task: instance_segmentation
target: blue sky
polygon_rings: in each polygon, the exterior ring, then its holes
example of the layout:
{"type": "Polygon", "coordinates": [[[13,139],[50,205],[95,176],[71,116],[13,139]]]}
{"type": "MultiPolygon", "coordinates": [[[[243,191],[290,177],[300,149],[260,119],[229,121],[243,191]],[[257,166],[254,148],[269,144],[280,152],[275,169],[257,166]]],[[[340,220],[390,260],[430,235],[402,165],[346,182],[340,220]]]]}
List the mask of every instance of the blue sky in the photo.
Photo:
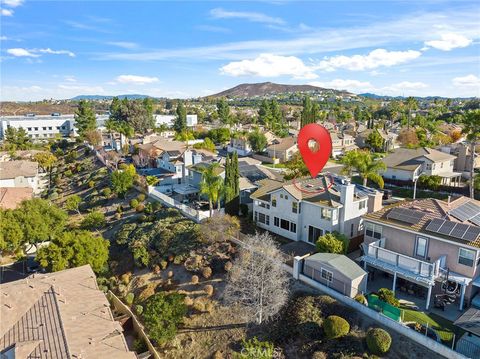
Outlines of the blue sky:
{"type": "Polygon", "coordinates": [[[378,1],[374,2],[322,1],[197,2],[123,1],[43,1],[1,0],[1,100],[39,100],[45,98],[68,98],[81,94],[111,95],[133,93],[182,98],[208,95],[245,82],[307,83],[331,88],[344,89],[357,93],[368,92],[391,95],[480,96],[480,3],[465,1],[378,1]]]}

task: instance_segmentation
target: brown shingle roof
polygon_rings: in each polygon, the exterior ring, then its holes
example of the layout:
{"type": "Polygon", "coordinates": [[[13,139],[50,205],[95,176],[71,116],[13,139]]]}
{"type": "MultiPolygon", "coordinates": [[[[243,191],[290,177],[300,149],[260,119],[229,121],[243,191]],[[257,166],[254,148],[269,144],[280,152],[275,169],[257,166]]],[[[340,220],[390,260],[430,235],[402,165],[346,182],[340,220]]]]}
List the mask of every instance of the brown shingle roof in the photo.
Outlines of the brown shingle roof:
{"type": "MultiPolygon", "coordinates": [[[[463,196],[449,203],[436,199],[426,199],[401,202],[385,207],[379,211],[367,214],[362,217],[366,220],[371,220],[390,224],[400,229],[406,229],[450,240],[456,242],[476,247],[480,247],[480,237],[475,240],[470,242],[457,238],[427,231],[426,228],[432,219],[443,219],[455,222],[460,222],[458,219],[448,214],[448,212],[458,207],[468,201],[473,201],[480,205],[480,201],[475,201],[463,196]],[[424,216],[415,224],[411,224],[387,218],[390,212],[394,208],[409,208],[421,212],[424,216]]],[[[469,222],[462,222],[471,225],[473,224],[469,222]]]]}
{"type": "Polygon", "coordinates": [[[119,323],[114,321],[105,294],[98,289],[95,275],[89,265],[79,267],[53,273],[42,275],[37,274],[26,279],[0,285],[0,319],[0,351],[15,343],[40,339],[42,341],[37,349],[46,347],[49,351],[37,356],[28,356],[38,358],[70,358],[74,357],[130,359],[137,358],[133,352],[129,352],[119,323]]]}
{"type": "Polygon", "coordinates": [[[38,173],[38,163],[30,161],[22,160],[14,161],[0,162],[0,179],[13,179],[20,176],[27,177],[35,177],[38,173]]]}
{"type": "Polygon", "coordinates": [[[387,156],[382,160],[388,168],[394,168],[406,170],[414,170],[423,163],[422,158],[423,157],[427,158],[432,161],[437,162],[451,160],[455,158],[455,156],[439,151],[433,149],[425,148],[410,149],[404,148],[398,148],[392,153],[387,156]]]}
{"type": "Polygon", "coordinates": [[[266,148],[270,150],[281,151],[287,150],[294,146],[297,142],[297,141],[295,137],[287,137],[279,140],[275,140],[273,144],[266,148]]]}

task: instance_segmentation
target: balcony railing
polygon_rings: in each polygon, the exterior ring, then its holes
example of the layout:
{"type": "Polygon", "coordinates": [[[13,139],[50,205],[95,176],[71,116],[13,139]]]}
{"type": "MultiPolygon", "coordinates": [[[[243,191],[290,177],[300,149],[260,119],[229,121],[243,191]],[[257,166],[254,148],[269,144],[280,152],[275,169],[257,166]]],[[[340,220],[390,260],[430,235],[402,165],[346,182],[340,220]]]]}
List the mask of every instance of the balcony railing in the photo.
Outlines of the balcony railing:
{"type": "Polygon", "coordinates": [[[386,249],[381,246],[385,241],[384,237],[382,239],[364,246],[365,251],[364,260],[368,263],[382,267],[388,270],[395,271],[406,276],[412,277],[417,280],[424,282],[433,283],[436,278],[440,275],[440,265],[442,261],[442,257],[433,263],[427,262],[386,249]]]}

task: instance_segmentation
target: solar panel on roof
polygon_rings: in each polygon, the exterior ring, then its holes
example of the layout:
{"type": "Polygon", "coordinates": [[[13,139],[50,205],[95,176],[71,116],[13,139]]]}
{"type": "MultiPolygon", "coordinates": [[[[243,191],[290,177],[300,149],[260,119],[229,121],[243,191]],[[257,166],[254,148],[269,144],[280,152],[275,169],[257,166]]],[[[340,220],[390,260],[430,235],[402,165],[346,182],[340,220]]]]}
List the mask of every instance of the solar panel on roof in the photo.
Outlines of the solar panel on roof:
{"type": "Polygon", "coordinates": [[[480,226],[480,214],[470,219],[471,222],[479,226],[480,226]]]}
{"type": "Polygon", "coordinates": [[[438,233],[445,234],[445,235],[449,235],[451,231],[452,231],[456,224],[456,222],[446,221],[445,222],[440,228],[438,231],[438,233]]]}
{"type": "Polygon", "coordinates": [[[478,227],[468,226],[470,227],[466,232],[462,239],[468,240],[469,241],[473,241],[477,239],[477,238],[480,234],[480,228],[478,227]]]}
{"type": "Polygon", "coordinates": [[[421,212],[414,210],[403,208],[394,208],[392,209],[391,209],[387,216],[388,219],[392,219],[400,221],[411,224],[416,224],[422,219],[425,214],[421,212]]]}
{"type": "Polygon", "coordinates": [[[480,214],[480,206],[472,202],[467,202],[456,208],[450,211],[449,214],[462,221],[466,221],[480,214]]]}
{"type": "Polygon", "coordinates": [[[459,223],[458,222],[452,231],[451,230],[450,236],[461,239],[464,235],[466,231],[470,226],[465,224],[459,223]]]}
{"type": "Polygon", "coordinates": [[[444,220],[438,219],[434,219],[430,221],[430,222],[426,228],[426,230],[436,233],[443,224],[446,221],[444,220]]]}

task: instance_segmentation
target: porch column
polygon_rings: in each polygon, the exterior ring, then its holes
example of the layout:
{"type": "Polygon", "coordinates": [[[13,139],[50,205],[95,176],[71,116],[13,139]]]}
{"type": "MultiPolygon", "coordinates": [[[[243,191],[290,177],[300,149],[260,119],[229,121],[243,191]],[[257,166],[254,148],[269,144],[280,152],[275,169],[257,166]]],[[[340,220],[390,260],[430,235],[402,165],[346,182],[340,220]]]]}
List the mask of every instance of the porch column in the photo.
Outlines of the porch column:
{"type": "Polygon", "coordinates": [[[393,294],[395,294],[396,285],[397,273],[398,272],[394,272],[393,282],[392,287],[393,294]]]}
{"type": "Polygon", "coordinates": [[[463,310],[464,300],[465,293],[466,287],[466,286],[464,282],[461,286],[461,294],[460,299],[459,310],[461,311],[463,310]]]}
{"type": "Polygon", "coordinates": [[[428,310],[429,309],[431,297],[432,287],[433,286],[429,285],[428,290],[426,304],[426,310],[428,310]]]}

